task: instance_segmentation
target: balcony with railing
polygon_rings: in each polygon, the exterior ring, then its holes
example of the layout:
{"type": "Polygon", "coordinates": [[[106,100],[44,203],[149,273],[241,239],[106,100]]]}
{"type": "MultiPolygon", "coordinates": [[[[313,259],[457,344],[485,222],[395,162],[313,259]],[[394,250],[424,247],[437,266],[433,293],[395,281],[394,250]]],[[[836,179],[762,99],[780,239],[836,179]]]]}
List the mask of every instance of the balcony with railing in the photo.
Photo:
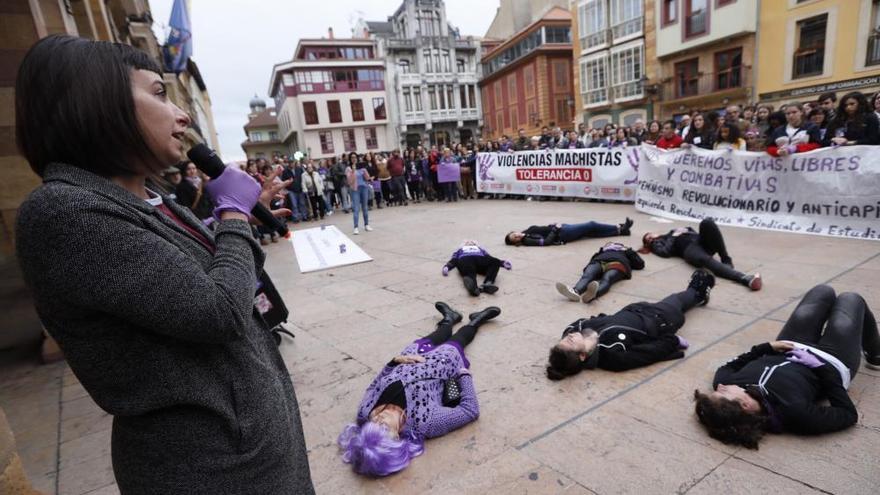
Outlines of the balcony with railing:
{"type": "Polygon", "coordinates": [[[880,64],[880,33],[876,32],[868,37],[866,60],[865,65],[867,66],[871,66],[880,64]]]}
{"type": "Polygon", "coordinates": [[[640,80],[636,80],[634,81],[630,81],[618,84],[612,86],[612,93],[614,101],[626,101],[638,99],[644,97],[644,83],[640,80]]]}
{"type": "Polygon", "coordinates": [[[607,29],[602,30],[585,36],[580,37],[580,46],[581,50],[585,50],[596,47],[610,44],[610,35],[611,31],[607,29]]]}
{"type": "Polygon", "coordinates": [[[643,28],[643,17],[641,16],[624,21],[611,27],[613,40],[618,40],[642,32],[643,28]]]}
{"type": "Polygon", "coordinates": [[[305,83],[297,83],[291,86],[285,86],[285,96],[294,96],[305,93],[323,93],[344,92],[367,91],[381,91],[385,88],[383,80],[362,80],[360,81],[315,82],[305,83]]]}
{"type": "Polygon", "coordinates": [[[582,93],[582,97],[583,105],[588,107],[602,105],[610,103],[609,98],[609,91],[607,87],[603,87],[587,91],[582,93]]]}
{"type": "Polygon", "coordinates": [[[387,45],[389,49],[415,49],[417,46],[416,40],[413,38],[392,38],[387,40],[387,45]]]}
{"type": "Polygon", "coordinates": [[[821,75],[824,67],[824,57],[825,51],[824,46],[795,51],[793,63],[793,71],[792,78],[797,78],[821,75]]]}
{"type": "Polygon", "coordinates": [[[663,100],[668,101],[695,98],[717,93],[732,94],[745,91],[751,84],[751,68],[746,66],[739,66],[720,71],[709,73],[698,73],[691,75],[680,73],[663,83],[663,100]]]}

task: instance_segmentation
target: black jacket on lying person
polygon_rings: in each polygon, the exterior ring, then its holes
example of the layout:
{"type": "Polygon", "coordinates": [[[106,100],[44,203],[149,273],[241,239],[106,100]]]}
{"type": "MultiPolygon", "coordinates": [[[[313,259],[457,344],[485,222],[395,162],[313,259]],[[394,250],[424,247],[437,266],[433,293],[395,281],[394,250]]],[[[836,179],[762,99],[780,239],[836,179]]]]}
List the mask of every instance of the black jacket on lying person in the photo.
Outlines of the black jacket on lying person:
{"type": "Polygon", "coordinates": [[[682,256],[685,248],[692,243],[699,241],[699,234],[690,226],[683,228],[683,232],[678,235],[674,235],[677,230],[671,230],[666,234],[657,237],[651,242],[650,247],[651,252],[661,257],[666,258],[677,256],[682,256]]]}
{"type": "Polygon", "coordinates": [[[642,270],[645,266],[644,261],[638,253],[628,246],[625,250],[606,249],[609,244],[614,244],[618,246],[623,246],[618,243],[608,243],[597,251],[590,259],[590,263],[597,262],[618,262],[624,265],[628,269],[624,272],[626,279],[631,279],[631,270],[642,270]]]}
{"type": "Polygon", "coordinates": [[[776,432],[783,430],[800,434],[819,434],[837,431],[850,427],[858,421],[858,413],[841,382],[840,373],[829,363],[813,368],[788,361],[785,354],[775,352],[768,342],[756,346],[719,368],[716,372],[713,382],[713,387],[723,384],[743,387],[756,386],[761,393],[763,406],[771,418],[771,425],[776,432]],[[816,401],[823,397],[828,398],[829,406],[818,405],[816,401]]]}
{"type": "Polygon", "coordinates": [[[558,245],[563,243],[559,237],[559,228],[555,225],[549,225],[545,226],[531,226],[524,231],[523,232],[524,236],[521,242],[522,245],[527,246],[537,246],[558,245]]]}
{"type": "Polygon", "coordinates": [[[569,333],[593,330],[599,334],[599,340],[596,349],[583,363],[583,367],[587,369],[599,368],[610,371],[621,371],[645,366],[662,361],[682,358],[684,354],[679,348],[679,342],[675,333],[685,322],[684,314],[676,308],[664,303],[653,303],[639,302],[628,305],[613,315],[602,314],[589,318],[582,318],[570,324],[563,332],[563,337],[569,333]]]}

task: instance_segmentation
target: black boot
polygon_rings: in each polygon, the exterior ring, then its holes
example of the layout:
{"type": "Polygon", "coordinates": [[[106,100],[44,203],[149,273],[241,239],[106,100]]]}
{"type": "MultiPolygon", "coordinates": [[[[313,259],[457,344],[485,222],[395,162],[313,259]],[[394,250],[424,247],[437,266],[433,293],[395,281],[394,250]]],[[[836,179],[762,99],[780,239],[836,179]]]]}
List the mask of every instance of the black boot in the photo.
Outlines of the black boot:
{"type": "Polygon", "coordinates": [[[498,316],[501,312],[500,308],[494,306],[490,306],[483,310],[478,312],[472,313],[469,316],[470,321],[467,325],[471,326],[478,327],[484,323],[498,316]]]}
{"type": "Polygon", "coordinates": [[[475,279],[471,277],[463,277],[463,283],[466,288],[468,292],[471,296],[479,296],[480,290],[475,279]]]}
{"type": "Polygon", "coordinates": [[[453,309],[447,304],[445,302],[439,301],[435,303],[435,307],[443,316],[443,320],[439,323],[448,323],[452,325],[456,324],[462,320],[462,315],[458,312],[453,309]]]}
{"type": "Polygon", "coordinates": [[[625,222],[619,225],[619,235],[623,236],[627,236],[631,235],[630,229],[634,223],[633,220],[626,216],[625,222]]]}
{"type": "Polygon", "coordinates": [[[480,287],[480,291],[491,295],[497,292],[499,288],[495,285],[494,280],[485,280],[483,284],[480,287]]]}

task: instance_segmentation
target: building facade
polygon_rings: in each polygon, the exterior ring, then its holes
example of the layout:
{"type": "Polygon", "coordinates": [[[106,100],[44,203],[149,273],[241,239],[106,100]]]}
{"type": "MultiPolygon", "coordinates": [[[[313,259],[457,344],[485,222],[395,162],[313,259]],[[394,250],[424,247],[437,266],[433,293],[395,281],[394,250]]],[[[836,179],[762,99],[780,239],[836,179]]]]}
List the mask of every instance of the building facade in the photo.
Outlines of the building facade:
{"type": "Polygon", "coordinates": [[[776,105],[785,102],[815,100],[823,92],[835,92],[840,96],[849,91],[859,91],[869,94],[880,90],[880,2],[872,0],[762,0],[760,4],[758,49],[760,56],[757,66],[757,93],[760,100],[776,105]]]}
{"type": "Polygon", "coordinates": [[[279,134],[277,114],[275,108],[267,108],[265,101],[255,95],[249,105],[251,111],[248,116],[248,123],[243,127],[247,139],[240,144],[248,159],[270,158],[287,154],[287,150],[280,138],[279,134]]]}
{"type": "Polygon", "coordinates": [[[566,9],[554,6],[542,13],[538,19],[497,45],[482,57],[483,76],[480,82],[484,117],[483,136],[488,139],[496,139],[503,135],[515,136],[521,127],[530,135],[538,135],[542,126],[557,126],[568,128],[572,126],[575,106],[573,95],[571,27],[571,13],[566,9]]]}
{"type": "Polygon", "coordinates": [[[443,0],[404,0],[395,13],[385,22],[360,22],[355,31],[376,40],[386,63],[386,80],[389,96],[389,114],[392,129],[399,146],[403,147],[424,144],[443,146],[456,142],[467,142],[479,138],[482,121],[480,95],[478,90],[480,42],[472,37],[461,37],[458,30],[447,22],[445,6],[443,0]]]}
{"type": "Polygon", "coordinates": [[[658,83],[659,67],[656,55],[656,34],[653,13],[655,0],[572,0],[571,13],[575,20],[572,24],[572,41],[576,72],[575,104],[578,114],[577,121],[585,123],[589,127],[599,127],[612,123],[630,126],[640,119],[647,121],[654,118],[654,105],[659,89],[658,83]]]}
{"type": "Polygon", "coordinates": [[[692,109],[715,110],[723,109],[729,104],[746,104],[754,100],[754,65],[758,7],[758,0],[655,0],[654,21],[656,28],[656,55],[660,62],[659,117],[663,119],[676,118],[692,109]]]}
{"type": "Polygon", "coordinates": [[[279,137],[289,155],[299,150],[312,158],[326,158],[351,152],[386,151],[397,146],[389,125],[384,60],[379,57],[375,41],[368,39],[334,39],[331,30],[329,39],[300,39],[292,60],[274,66],[269,89],[270,96],[274,99],[277,116],[279,137]]]}

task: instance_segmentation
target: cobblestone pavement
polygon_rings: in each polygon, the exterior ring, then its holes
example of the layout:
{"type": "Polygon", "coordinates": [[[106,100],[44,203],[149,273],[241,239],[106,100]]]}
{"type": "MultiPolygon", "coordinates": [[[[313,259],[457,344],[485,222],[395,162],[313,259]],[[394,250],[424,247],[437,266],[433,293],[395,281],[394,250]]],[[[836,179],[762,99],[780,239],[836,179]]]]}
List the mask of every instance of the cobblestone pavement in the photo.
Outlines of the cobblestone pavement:
{"type": "MultiPolygon", "coordinates": [[[[861,415],[857,426],[841,433],[809,438],[770,434],[756,451],[730,447],[708,438],[693,418],[691,398],[694,388],[709,388],[714,368],[756,343],[772,339],[803,294],[816,283],[829,283],[839,291],[859,291],[876,310],[880,310],[880,243],[730,228],[723,230],[738,270],[763,273],[764,289],[757,293],[719,279],[708,306],[690,311],[681,334],[692,343],[685,358],[623,373],[593,371],[559,382],[549,382],[543,373],[548,350],[571,320],[600,312],[611,313],[630,302],[657,299],[685,287],[692,269],[681,260],[646,256],[647,267],[591,306],[566,301],[553,290],[555,281],[574,282],[591,254],[605,241],[596,239],[547,248],[518,248],[503,245],[503,233],[533,224],[595,220],[618,224],[628,215],[636,221],[632,238],[619,238],[636,245],[644,231],[663,231],[686,222],[661,223],[623,204],[481,200],[438,205],[434,203],[370,211],[374,231],[351,237],[374,258],[373,262],[305,275],[299,274],[290,243],[270,244],[267,267],[294,313],[289,327],[296,332],[295,340],[286,339],[280,348],[292,375],[301,409],[316,491],[325,494],[376,493],[789,493],[877,494],[880,477],[880,373],[862,368],[849,389],[861,415]],[[438,318],[432,302],[443,299],[464,313],[492,304],[502,307],[502,316],[482,328],[468,351],[481,408],[480,420],[444,437],[426,442],[426,452],[401,474],[378,480],[358,478],[340,461],[335,440],[345,423],[352,420],[364,389],[383,365],[410,341],[431,331],[438,318]],[[443,279],[440,268],[463,239],[478,239],[493,255],[513,261],[513,270],[499,274],[500,291],[493,296],[468,297],[455,272],[443,279]]],[[[110,464],[109,445],[111,418],[96,407],[64,363],[40,367],[31,361],[7,359],[0,369],[0,399],[14,431],[25,468],[40,491],[67,495],[117,493],[110,464]]],[[[326,219],[351,234],[351,215],[338,214],[326,219]]]]}

